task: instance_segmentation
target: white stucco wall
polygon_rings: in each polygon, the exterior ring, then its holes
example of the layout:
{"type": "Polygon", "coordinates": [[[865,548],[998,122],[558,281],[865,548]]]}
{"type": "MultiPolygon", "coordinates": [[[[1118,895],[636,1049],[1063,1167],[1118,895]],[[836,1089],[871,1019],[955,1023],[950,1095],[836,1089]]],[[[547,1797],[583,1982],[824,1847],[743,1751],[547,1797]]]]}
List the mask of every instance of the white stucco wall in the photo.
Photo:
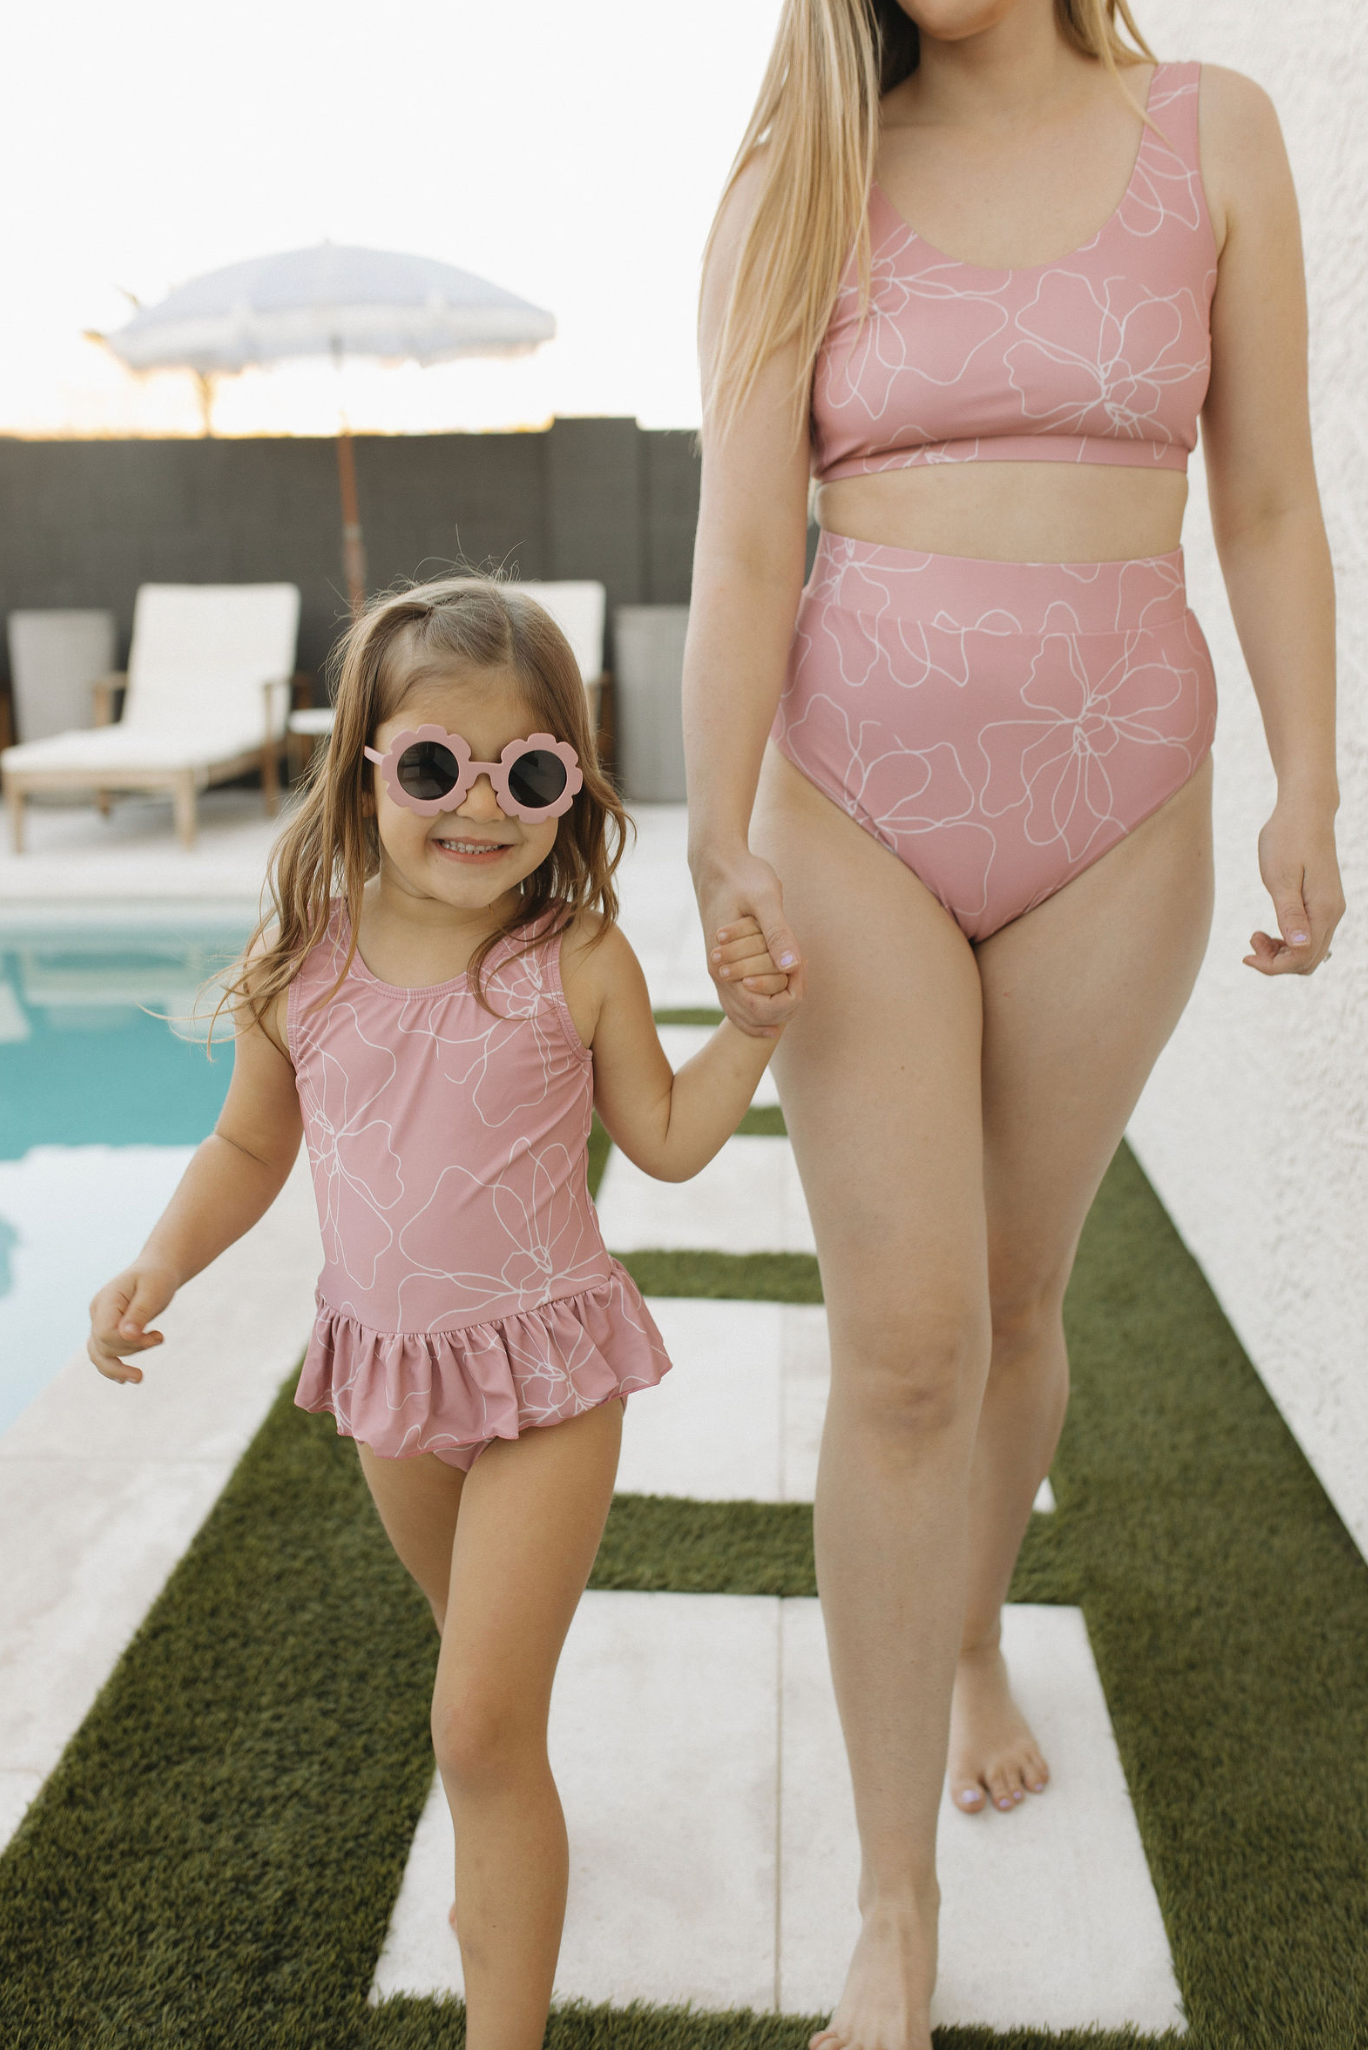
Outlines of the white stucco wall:
{"type": "Polygon", "coordinates": [[[1161,58],[1198,58],[1240,69],[1269,89],[1279,110],[1300,194],[1312,315],[1311,388],[1316,455],[1339,592],[1341,704],[1341,854],[1350,909],[1330,965],[1312,979],[1266,980],[1240,964],[1252,929],[1273,923],[1258,875],[1255,842],[1274,790],[1253,693],[1239,651],[1211,541],[1200,462],[1196,463],[1186,542],[1193,601],[1212,645],[1222,697],[1216,749],[1217,889],[1213,941],[1192,1003],[1133,1120],[1131,1142],[1273,1396],[1360,1547],[1368,1553],[1368,691],[1368,130],[1362,115],[1368,76],[1368,10],[1361,0],[1318,0],[1308,9],[1270,0],[1136,0],[1138,21],[1161,58]]]}

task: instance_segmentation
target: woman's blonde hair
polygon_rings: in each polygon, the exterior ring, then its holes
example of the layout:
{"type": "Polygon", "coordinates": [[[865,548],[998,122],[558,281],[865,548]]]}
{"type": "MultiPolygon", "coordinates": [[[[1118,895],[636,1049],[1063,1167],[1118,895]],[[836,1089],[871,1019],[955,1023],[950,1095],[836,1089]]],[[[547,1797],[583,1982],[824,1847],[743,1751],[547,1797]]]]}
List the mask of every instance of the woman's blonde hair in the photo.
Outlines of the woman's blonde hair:
{"type": "Polygon", "coordinates": [[[585,909],[600,913],[604,930],[617,919],[618,903],[613,877],[624,848],[628,817],[598,761],[579,665],[563,633],[542,607],[514,586],[484,576],[454,576],[401,590],[376,600],[354,621],[333,656],[335,722],[330,742],[316,758],[302,802],[275,844],[268,877],[269,903],[222,1000],[262,1021],[269,1006],[289,986],[309,952],[326,938],[335,898],[344,902],[349,924],[348,950],[332,992],[340,985],[355,955],[364,884],[379,868],[380,846],[373,806],[365,803],[375,773],[363,754],[381,724],[398,712],[409,689],[423,680],[502,667],[513,671],[536,728],[569,742],[579,757],[584,785],[563,817],[549,856],[522,883],[519,902],[504,926],[479,945],[468,967],[473,986],[486,1008],[480,969],[497,940],[552,915],[556,931],[585,909]]]}
{"type": "MultiPolygon", "coordinates": [[[[762,156],[764,174],[730,285],[705,409],[711,425],[724,433],[748,398],[764,364],[778,349],[794,348],[798,366],[793,396],[795,428],[806,409],[812,373],[841,280],[853,254],[857,263],[862,303],[868,303],[870,250],[866,211],[878,139],[880,98],[914,71],[919,60],[919,31],[896,0],[786,0],[758,98],[722,195],[718,220],[740,176],[762,156]]],[[[1120,86],[1120,67],[1154,57],[1132,17],[1128,0],[1054,0],[1059,30],[1074,47],[1101,62],[1120,86]],[[1117,33],[1118,16],[1134,47],[1117,33]]],[[[715,221],[704,260],[706,265],[718,229],[715,221]]]]}

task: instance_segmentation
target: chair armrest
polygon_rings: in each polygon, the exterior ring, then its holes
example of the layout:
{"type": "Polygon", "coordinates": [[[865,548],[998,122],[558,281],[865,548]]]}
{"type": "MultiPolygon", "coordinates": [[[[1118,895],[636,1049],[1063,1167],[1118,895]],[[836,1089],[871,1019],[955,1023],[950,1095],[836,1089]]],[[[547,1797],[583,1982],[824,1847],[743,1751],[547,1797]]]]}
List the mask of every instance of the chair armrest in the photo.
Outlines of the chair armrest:
{"type": "Polygon", "coordinates": [[[127,672],[112,672],[91,681],[93,724],[98,727],[116,723],[114,702],[115,692],[126,689],[127,683],[127,672]]]}

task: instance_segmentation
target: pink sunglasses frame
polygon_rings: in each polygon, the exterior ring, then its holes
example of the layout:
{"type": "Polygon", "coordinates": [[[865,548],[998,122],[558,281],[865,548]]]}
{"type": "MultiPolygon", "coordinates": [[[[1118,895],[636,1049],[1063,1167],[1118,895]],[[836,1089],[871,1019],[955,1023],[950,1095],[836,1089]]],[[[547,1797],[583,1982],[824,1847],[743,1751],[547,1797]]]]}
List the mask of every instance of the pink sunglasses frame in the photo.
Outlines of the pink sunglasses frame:
{"type": "Polygon", "coordinates": [[[462,737],[430,724],[397,734],[383,754],[366,745],[364,756],[380,769],[390,798],[398,805],[426,818],[460,808],[481,774],[488,775],[501,812],[524,823],[535,824],[567,813],[584,782],[577,753],[571,745],[543,732],[507,743],[498,762],[473,761],[471,747],[462,737]],[[451,790],[436,799],[417,799],[404,789],[398,779],[398,763],[406,749],[421,742],[434,742],[446,748],[459,764],[458,780],[451,790]],[[541,807],[525,807],[512,797],[508,782],[509,771],[522,755],[532,750],[552,752],[560,758],[566,769],[566,788],[552,804],[541,807]]]}

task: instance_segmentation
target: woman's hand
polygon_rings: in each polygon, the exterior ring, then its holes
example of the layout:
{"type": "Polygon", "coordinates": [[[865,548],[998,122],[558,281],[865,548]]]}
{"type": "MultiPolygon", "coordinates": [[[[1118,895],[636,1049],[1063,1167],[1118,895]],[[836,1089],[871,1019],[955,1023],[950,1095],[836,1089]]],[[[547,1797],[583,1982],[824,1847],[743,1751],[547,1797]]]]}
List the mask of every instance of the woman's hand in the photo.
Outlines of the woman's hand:
{"type": "Polygon", "coordinates": [[[145,1327],[168,1306],[180,1282],[170,1267],[142,1262],[124,1271],[101,1289],[90,1304],[91,1330],[87,1348],[89,1357],[103,1375],[115,1381],[137,1383],[143,1379],[142,1370],[122,1357],[163,1344],[163,1333],[145,1327]]]}
{"type": "Polygon", "coordinates": [[[742,849],[732,858],[694,875],[709,965],[724,1012],[739,1029],[751,1036],[776,1037],[803,998],[803,965],[799,947],[784,914],[781,884],[770,864],[742,849]],[[746,958],[755,947],[744,938],[757,927],[770,960],[757,973],[746,958]]]}
{"type": "Polygon", "coordinates": [[[1280,800],[1258,838],[1260,872],[1273,902],[1280,937],[1257,930],[1251,937],[1252,952],[1244,958],[1246,964],[1266,975],[1311,973],[1328,956],[1331,938],[1345,908],[1334,837],[1333,810],[1323,804],[1280,800]]]}

